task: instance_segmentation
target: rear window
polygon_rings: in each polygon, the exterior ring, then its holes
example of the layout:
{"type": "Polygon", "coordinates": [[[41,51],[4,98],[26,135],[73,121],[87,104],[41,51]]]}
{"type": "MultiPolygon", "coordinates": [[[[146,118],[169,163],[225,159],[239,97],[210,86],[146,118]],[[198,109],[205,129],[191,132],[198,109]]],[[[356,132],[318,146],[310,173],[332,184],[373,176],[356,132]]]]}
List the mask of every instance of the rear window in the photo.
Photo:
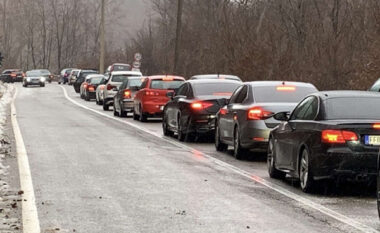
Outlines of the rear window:
{"type": "Polygon", "coordinates": [[[255,102],[262,103],[297,103],[304,99],[308,95],[317,92],[317,89],[313,87],[288,86],[287,86],[261,86],[257,87],[254,87],[253,90],[255,102]]]}
{"type": "Polygon", "coordinates": [[[91,77],[90,83],[93,84],[100,84],[102,82],[103,78],[101,77],[93,77],[92,79],[91,77]]]}
{"type": "Polygon", "coordinates": [[[114,65],[113,67],[113,71],[129,71],[131,70],[131,66],[129,65],[114,65]]]}
{"type": "Polygon", "coordinates": [[[125,81],[129,77],[136,76],[134,75],[113,75],[111,81],[114,82],[121,82],[125,81]]]}
{"type": "Polygon", "coordinates": [[[91,74],[95,74],[98,72],[81,72],[80,76],[82,77],[86,77],[91,74]]]}
{"type": "Polygon", "coordinates": [[[325,117],[327,120],[346,119],[380,119],[380,108],[377,107],[380,106],[380,98],[370,97],[344,97],[340,98],[333,98],[329,99],[324,102],[325,108],[325,117]]]}
{"type": "Polygon", "coordinates": [[[128,87],[140,87],[142,83],[142,78],[137,78],[139,79],[130,79],[128,83],[128,87]]]}
{"type": "Polygon", "coordinates": [[[222,82],[218,83],[197,83],[192,85],[193,87],[195,97],[196,96],[221,96],[230,97],[237,87],[241,85],[241,83],[225,83],[222,82]]]}
{"type": "Polygon", "coordinates": [[[151,81],[151,84],[150,88],[153,89],[158,89],[165,90],[172,89],[170,90],[178,89],[180,85],[185,81],[181,80],[164,80],[156,79],[151,81]]]}

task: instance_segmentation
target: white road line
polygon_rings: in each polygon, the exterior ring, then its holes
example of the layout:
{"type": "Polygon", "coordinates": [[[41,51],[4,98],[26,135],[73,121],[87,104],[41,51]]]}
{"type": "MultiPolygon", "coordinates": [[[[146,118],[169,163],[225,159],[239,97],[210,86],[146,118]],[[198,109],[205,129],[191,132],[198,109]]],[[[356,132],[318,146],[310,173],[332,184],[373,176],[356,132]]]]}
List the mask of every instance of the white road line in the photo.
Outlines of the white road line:
{"type": "Polygon", "coordinates": [[[145,128],[135,124],[114,117],[93,109],[81,104],[69,97],[65,88],[60,86],[64,92],[65,97],[74,104],[80,107],[116,121],[130,126],[159,138],[177,146],[191,152],[196,153],[205,157],[222,167],[230,170],[242,176],[250,179],[266,187],[283,195],[315,210],[334,219],[350,226],[360,231],[368,233],[379,233],[380,231],[359,222],[355,220],[319,204],[312,201],[304,197],[300,196],[258,176],[254,174],[241,169],[237,167],[206,154],[188,146],[168,138],[160,134],[151,131],[145,128]]]}
{"type": "Polygon", "coordinates": [[[15,139],[17,155],[19,170],[20,182],[21,190],[24,192],[22,196],[22,212],[23,232],[28,233],[40,233],[40,228],[34,192],[29,162],[26,150],[20,129],[17,120],[16,109],[14,104],[17,94],[17,87],[15,92],[11,106],[11,118],[15,139]]]}

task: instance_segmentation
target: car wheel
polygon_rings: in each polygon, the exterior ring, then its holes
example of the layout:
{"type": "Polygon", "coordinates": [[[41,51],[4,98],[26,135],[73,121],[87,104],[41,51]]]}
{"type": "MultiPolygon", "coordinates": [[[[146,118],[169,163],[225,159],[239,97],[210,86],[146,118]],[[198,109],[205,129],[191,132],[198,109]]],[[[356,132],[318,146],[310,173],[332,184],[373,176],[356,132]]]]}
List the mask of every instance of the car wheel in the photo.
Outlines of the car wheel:
{"type": "Polygon", "coordinates": [[[103,109],[104,111],[108,111],[109,109],[109,105],[106,104],[106,102],[103,102],[103,109]]]}
{"type": "Polygon", "coordinates": [[[183,132],[183,130],[182,125],[180,121],[181,117],[179,116],[178,115],[177,122],[177,136],[178,140],[183,142],[183,140],[184,142],[187,136],[187,134],[183,132]]]}
{"type": "Polygon", "coordinates": [[[133,120],[137,120],[135,121],[139,120],[139,115],[136,114],[135,109],[133,112],[133,120]]]}
{"type": "Polygon", "coordinates": [[[165,136],[173,136],[173,132],[168,129],[167,118],[164,116],[162,124],[163,130],[164,137],[165,136]]]}
{"type": "Polygon", "coordinates": [[[96,98],[96,104],[99,105],[100,105],[100,104],[97,97],[96,98]]]}
{"type": "Polygon", "coordinates": [[[277,179],[281,179],[285,178],[286,175],[287,174],[275,168],[275,157],[274,142],[272,138],[270,138],[268,146],[267,161],[268,172],[270,177],[273,178],[277,179]]]}
{"type": "Polygon", "coordinates": [[[119,116],[119,114],[116,109],[114,105],[113,110],[113,115],[115,116],[119,116]]]}
{"type": "Polygon", "coordinates": [[[220,129],[217,124],[215,128],[215,147],[217,151],[226,151],[228,149],[228,145],[224,143],[220,140],[220,129]]]}
{"type": "Polygon", "coordinates": [[[300,161],[299,170],[300,186],[303,192],[304,192],[308,193],[312,191],[313,187],[313,178],[311,172],[311,167],[309,153],[307,149],[304,149],[302,152],[300,161]]]}
{"type": "Polygon", "coordinates": [[[147,121],[147,117],[143,112],[143,108],[142,110],[141,104],[139,107],[140,111],[139,120],[142,122],[146,122],[147,121]]]}
{"type": "Polygon", "coordinates": [[[90,101],[89,95],[87,93],[85,96],[85,100],[88,101],[90,101]]]}
{"type": "Polygon", "coordinates": [[[40,87],[45,87],[45,84],[41,84],[40,87]]]}
{"type": "Polygon", "coordinates": [[[240,141],[240,133],[238,127],[235,127],[234,134],[234,149],[233,153],[235,158],[239,160],[240,160],[244,159],[245,155],[246,155],[247,151],[246,149],[242,148],[240,141]]]}

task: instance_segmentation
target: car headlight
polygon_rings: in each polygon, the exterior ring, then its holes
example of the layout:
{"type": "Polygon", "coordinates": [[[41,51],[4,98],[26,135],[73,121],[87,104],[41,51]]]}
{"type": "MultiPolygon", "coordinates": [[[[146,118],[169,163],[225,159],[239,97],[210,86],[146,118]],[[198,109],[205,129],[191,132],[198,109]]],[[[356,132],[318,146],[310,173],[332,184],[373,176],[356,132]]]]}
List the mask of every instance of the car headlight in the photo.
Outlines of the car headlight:
{"type": "Polygon", "coordinates": [[[40,80],[41,82],[45,82],[46,80],[46,78],[45,77],[41,77],[40,80]]]}
{"type": "Polygon", "coordinates": [[[26,82],[28,82],[32,81],[31,80],[30,76],[29,78],[28,76],[26,80],[28,81],[26,82]]]}

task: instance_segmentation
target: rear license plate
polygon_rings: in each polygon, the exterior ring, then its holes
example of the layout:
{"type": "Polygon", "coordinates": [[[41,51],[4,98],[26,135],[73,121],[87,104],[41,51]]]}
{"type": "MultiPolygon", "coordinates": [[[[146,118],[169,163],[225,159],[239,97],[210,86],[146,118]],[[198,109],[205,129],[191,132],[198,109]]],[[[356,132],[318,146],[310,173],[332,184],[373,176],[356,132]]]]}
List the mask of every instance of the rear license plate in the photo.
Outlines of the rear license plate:
{"type": "Polygon", "coordinates": [[[380,145],[380,136],[369,135],[365,135],[365,144],[368,145],[380,145]]]}

